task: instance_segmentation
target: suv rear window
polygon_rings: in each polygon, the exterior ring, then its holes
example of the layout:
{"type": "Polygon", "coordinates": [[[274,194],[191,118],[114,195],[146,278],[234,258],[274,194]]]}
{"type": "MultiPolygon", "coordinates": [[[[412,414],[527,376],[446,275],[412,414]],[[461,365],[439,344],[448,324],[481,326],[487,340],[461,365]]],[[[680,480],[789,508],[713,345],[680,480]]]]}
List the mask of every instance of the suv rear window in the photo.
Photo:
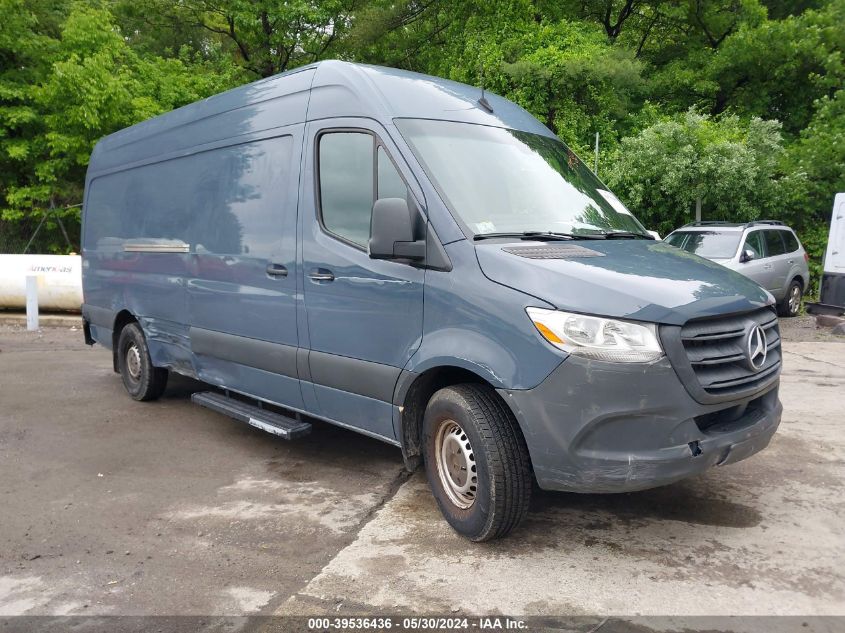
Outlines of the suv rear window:
{"type": "Polygon", "coordinates": [[[784,231],[782,236],[784,239],[786,247],[786,252],[791,253],[796,251],[800,249],[800,244],[795,235],[790,231],[784,231]]]}
{"type": "Polygon", "coordinates": [[[706,258],[715,259],[730,259],[735,255],[741,235],[739,231],[721,232],[709,230],[711,231],[686,231],[674,233],[667,237],[665,241],[671,245],[706,258]]]}

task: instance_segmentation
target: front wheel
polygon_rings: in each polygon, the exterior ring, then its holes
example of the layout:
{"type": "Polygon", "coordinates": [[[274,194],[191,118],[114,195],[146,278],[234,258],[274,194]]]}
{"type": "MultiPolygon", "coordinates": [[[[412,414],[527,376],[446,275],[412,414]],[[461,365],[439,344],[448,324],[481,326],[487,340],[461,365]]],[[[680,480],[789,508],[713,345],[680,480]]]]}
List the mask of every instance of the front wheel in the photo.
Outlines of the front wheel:
{"type": "Polygon", "coordinates": [[[778,307],[780,316],[787,317],[795,317],[799,314],[803,293],[802,284],[795,278],[791,283],[784,298],[778,307]]]}
{"type": "Polygon", "coordinates": [[[514,417],[494,391],[484,385],[464,384],[442,389],[433,395],[426,409],[423,425],[423,443],[427,476],[434,496],[445,518],[456,531],[473,541],[484,541],[505,536],[520,524],[528,512],[532,485],[532,474],[526,445],[514,417]]]}
{"type": "Polygon", "coordinates": [[[168,373],[166,369],[153,367],[143,332],[137,323],[129,323],[121,330],[118,342],[118,365],[121,377],[127,391],[132,398],[139,401],[146,401],[158,399],[164,391],[167,383],[168,373]]]}

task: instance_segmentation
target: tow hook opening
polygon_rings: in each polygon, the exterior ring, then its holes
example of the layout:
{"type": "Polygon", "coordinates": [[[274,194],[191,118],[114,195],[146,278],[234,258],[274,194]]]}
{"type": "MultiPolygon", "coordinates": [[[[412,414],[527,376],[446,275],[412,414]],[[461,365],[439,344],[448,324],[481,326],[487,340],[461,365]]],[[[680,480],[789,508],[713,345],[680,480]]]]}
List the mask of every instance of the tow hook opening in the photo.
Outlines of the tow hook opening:
{"type": "Polygon", "coordinates": [[[688,444],[692,456],[695,457],[699,456],[702,452],[702,451],[699,445],[699,441],[693,441],[688,444]]]}

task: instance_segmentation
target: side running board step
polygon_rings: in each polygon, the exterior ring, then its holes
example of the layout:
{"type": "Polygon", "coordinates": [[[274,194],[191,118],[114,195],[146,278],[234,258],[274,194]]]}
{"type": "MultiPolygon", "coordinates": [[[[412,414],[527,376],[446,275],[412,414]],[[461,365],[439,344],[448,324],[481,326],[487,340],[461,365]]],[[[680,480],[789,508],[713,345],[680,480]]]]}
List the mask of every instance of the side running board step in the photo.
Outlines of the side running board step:
{"type": "Polygon", "coordinates": [[[192,402],[240,421],[245,422],[255,427],[288,440],[298,438],[310,433],[312,427],[310,423],[304,422],[227,396],[216,392],[208,391],[191,394],[192,402]]]}

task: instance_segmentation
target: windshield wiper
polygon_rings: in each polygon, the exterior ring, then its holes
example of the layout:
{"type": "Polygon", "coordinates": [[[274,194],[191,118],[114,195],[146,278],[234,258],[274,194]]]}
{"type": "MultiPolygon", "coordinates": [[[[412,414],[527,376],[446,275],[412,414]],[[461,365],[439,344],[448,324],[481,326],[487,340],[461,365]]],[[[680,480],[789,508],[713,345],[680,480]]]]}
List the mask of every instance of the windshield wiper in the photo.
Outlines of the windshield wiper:
{"type": "Polygon", "coordinates": [[[545,240],[549,241],[568,240],[579,240],[638,239],[655,240],[652,236],[639,233],[621,230],[590,233],[572,233],[545,231],[501,232],[477,234],[472,237],[477,241],[486,239],[501,238],[515,238],[525,240],[545,240]]]}
{"type": "Polygon", "coordinates": [[[601,234],[604,239],[639,239],[654,240],[654,236],[633,232],[619,230],[621,231],[608,231],[601,234]]]}
{"type": "MultiPolygon", "coordinates": [[[[496,238],[514,238],[526,240],[546,240],[550,241],[579,239],[583,238],[588,239],[596,239],[591,235],[585,236],[569,233],[545,231],[527,231],[523,232],[505,232],[477,234],[472,237],[475,241],[496,238]]],[[[597,239],[601,239],[600,235],[597,239]]]]}

